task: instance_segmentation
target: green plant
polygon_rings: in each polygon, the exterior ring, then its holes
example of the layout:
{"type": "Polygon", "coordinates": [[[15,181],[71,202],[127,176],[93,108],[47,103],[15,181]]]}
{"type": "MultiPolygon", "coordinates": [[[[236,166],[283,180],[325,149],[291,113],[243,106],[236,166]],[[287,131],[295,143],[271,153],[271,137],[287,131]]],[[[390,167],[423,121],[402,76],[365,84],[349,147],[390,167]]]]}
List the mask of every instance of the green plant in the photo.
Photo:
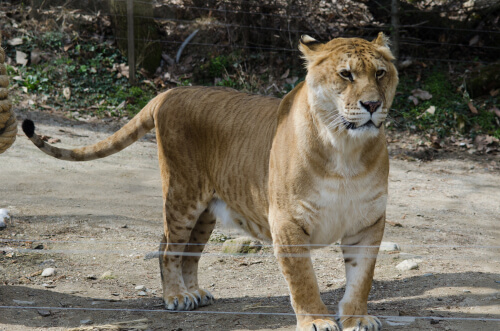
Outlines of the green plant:
{"type": "Polygon", "coordinates": [[[403,76],[400,79],[400,84],[398,88],[399,93],[396,97],[392,108],[394,109],[392,117],[396,119],[396,127],[434,133],[441,137],[456,133],[472,135],[483,133],[492,134],[500,138],[500,131],[493,114],[487,111],[486,107],[480,107],[478,115],[472,113],[468,105],[469,99],[464,97],[454,86],[450,79],[442,68],[435,68],[424,76],[421,84],[414,84],[413,77],[403,76]],[[408,99],[412,94],[412,90],[419,88],[428,92],[432,95],[432,99],[421,101],[416,105],[408,99]],[[434,107],[434,113],[430,110],[434,107]]]}

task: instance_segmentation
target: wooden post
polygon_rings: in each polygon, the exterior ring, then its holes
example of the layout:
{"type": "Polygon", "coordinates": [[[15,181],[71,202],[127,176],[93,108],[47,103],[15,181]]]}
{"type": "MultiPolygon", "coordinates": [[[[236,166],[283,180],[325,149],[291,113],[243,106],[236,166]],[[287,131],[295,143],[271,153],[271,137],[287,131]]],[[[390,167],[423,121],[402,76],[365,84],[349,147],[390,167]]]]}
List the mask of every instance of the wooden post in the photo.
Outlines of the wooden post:
{"type": "Polygon", "coordinates": [[[391,28],[392,28],[391,32],[392,46],[391,48],[392,52],[396,58],[396,63],[399,62],[400,39],[400,31],[399,8],[399,0],[392,0],[391,5],[391,28]]]}
{"type": "Polygon", "coordinates": [[[133,0],[127,0],[127,20],[128,32],[127,36],[128,46],[128,53],[129,75],[129,83],[134,86],[136,81],[135,78],[135,71],[136,73],[135,60],[134,29],[134,21],[133,4],[133,0]]]}

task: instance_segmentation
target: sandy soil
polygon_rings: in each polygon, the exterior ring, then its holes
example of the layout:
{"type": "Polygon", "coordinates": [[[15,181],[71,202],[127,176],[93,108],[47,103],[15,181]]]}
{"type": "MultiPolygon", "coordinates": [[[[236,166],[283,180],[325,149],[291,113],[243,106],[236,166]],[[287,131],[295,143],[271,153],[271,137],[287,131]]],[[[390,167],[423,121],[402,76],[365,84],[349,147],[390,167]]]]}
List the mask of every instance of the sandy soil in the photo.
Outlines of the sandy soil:
{"type": "MultiPolygon", "coordinates": [[[[230,256],[221,253],[221,243],[213,240],[201,260],[200,283],[217,297],[215,304],[192,312],[169,313],[162,309],[159,269],[157,259],[145,259],[146,254],[157,249],[162,229],[161,191],[154,136],[149,135],[122,152],[105,159],[84,163],[72,163],[56,160],[41,153],[21,134],[14,146],[0,157],[0,208],[9,208],[13,218],[0,234],[0,330],[64,330],[71,328],[102,330],[106,324],[122,322],[133,330],[132,320],[144,319],[143,326],[153,330],[294,330],[295,320],[289,301],[287,288],[269,247],[254,255],[230,256]],[[56,275],[42,278],[41,270],[54,267],[56,275]],[[140,285],[145,285],[144,294],[135,287],[140,285]]],[[[498,157],[472,157],[466,153],[441,153],[431,162],[407,161],[413,158],[397,157],[391,157],[390,194],[387,219],[402,226],[387,225],[384,240],[400,244],[401,252],[380,252],[369,304],[369,313],[380,316],[386,330],[500,330],[500,178],[498,157]],[[395,265],[408,258],[417,258],[419,269],[400,272],[395,265]]],[[[78,146],[101,140],[120,126],[115,122],[85,123],[67,120],[60,116],[34,112],[29,114],[37,125],[37,132],[61,139],[60,146],[78,146]]],[[[332,246],[314,252],[314,263],[323,299],[333,312],[343,293],[344,273],[340,250],[332,246]]],[[[228,230],[217,228],[216,233],[233,235],[228,230]]]]}

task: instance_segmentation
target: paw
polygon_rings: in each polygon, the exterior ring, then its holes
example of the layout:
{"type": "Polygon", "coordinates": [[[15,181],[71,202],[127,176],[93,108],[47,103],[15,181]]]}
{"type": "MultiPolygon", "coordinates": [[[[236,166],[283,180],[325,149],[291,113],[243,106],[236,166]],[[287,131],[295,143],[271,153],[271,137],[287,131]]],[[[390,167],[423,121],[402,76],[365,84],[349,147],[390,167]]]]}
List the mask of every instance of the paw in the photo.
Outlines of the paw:
{"type": "Polygon", "coordinates": [[[297,331],[339,331],[341,330],[337,323],[331,320],[317,319],[310,322],[305,323],[301,324],[297,327],[297,331]]]}
{"type": "Polygon", "coordinates": [[[164,305],[167,310],[184,311],[194,310],[199,307],[210,305],[214,302],[214,298],[211,293],[205,290],[199,290],[192,292],[185,292],[177,295],[171,296],[167,296],[164,300],[164,305]]]}
{"type": "Polygon", "coordinates": [[[207,306],[210,305],[214,302],[214,298],[212,294],[209,291],[200,289],[194,292],[197,296],[199,299],[199,307],[207,306]]]}
{"type": "Polygon", "coordinates": [[[344,318],[346,319],[341,318],[342,330],[345,331],[378,331],[382,329],[382,324],[378,318],[371,316],[366,316],[362,317],[350,317],[344,318]]]}

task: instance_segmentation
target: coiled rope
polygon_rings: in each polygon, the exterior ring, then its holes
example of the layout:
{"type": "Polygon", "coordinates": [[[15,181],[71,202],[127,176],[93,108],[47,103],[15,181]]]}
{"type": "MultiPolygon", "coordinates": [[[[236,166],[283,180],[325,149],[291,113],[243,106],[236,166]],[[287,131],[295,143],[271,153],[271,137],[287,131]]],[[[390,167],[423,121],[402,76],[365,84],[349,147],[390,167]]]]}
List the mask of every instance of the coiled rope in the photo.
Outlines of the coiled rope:
{"type": "MultiPolygon", "coordinates": [[[[17,132],[17,123],[15,115],[13,111],[11,102],[8,98],[8,86],[9,82],[6,67],[4,63],[5,61],[5,51],[0,47],[0,154],[7,150],[15,141],[17,132]]],[[[0,32],[0,44],[2,37],[0,32]]]]}

